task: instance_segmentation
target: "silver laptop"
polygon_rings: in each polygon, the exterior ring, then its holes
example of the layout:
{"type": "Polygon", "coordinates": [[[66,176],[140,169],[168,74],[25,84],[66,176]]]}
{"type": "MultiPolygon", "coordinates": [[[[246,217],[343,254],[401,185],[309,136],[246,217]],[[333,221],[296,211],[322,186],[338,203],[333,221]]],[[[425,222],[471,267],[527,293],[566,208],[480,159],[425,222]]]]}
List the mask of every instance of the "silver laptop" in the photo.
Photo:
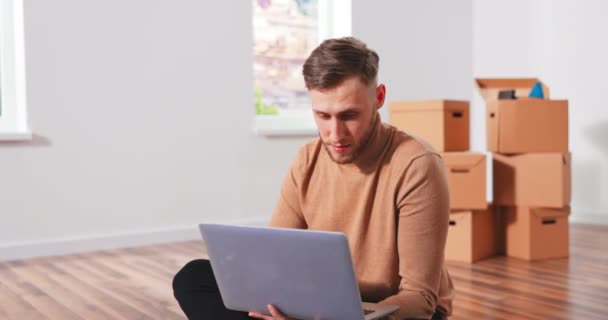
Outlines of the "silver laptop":
{"type": "Polygon", "coordinates": [[[253,311],[268,315],[267,304],[273,304],[287,316],[300,319],[347,320],[364,320],[378,319],[396,311],[399,307],[367,303],[362,304],[347,240],[343,233],[291,229],[202,224],[199,228],[207,248],[211,265],[224,303],[228,309],[242,311],[253,311]]]}

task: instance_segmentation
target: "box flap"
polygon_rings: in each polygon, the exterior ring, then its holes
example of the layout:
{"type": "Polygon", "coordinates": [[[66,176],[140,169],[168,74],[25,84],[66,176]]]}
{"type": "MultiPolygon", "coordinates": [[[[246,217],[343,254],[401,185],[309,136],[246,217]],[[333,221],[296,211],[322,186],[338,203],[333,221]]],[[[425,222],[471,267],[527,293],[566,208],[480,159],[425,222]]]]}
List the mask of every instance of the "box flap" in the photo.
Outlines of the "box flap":
{"type": "Polygon", "coordinates": [[[389,107],[391,112],[398,112],[421,111],[443,111],[460,110],[469,106],[469,101],[445,100],[419,100],[417,101],[394,101],[389,103],[389,107]]]}
{"type": "Polygon", "coordinates": [[[498,92],[504,90],[516,90],[515,94],[517,98],[528,97],[529,94],[536,82],[541,82],[545,99],[549,99],[549,88],[537,78],[478,78],[474,80],[481,95],[486,102],[494,100],[498,100],[498,92]]]}
{"type": "Polygon", "coordinates": [[[569,207],[559,208],[530,208],[531,213],[536,217],[542,219],[554,218],[567,217],[570,213],[570,207],[568,206],[569,207]]]}
{"type": "Polygon", "coordinates": [[[450,168],[459,169],[468,169],[472,168],[476,166],[481,162],[486,160],[486,155],[482,153],[464,152],[451,152],[447,153],[439,153],[443,159],[446,166],[450,168]]]}

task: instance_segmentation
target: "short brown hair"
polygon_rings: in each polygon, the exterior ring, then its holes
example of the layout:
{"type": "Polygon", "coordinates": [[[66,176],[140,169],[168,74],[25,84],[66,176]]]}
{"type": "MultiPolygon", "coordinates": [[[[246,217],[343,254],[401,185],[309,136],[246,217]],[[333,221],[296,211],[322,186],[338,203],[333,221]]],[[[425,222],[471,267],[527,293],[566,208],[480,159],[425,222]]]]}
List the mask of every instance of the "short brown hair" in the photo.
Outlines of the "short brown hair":
{"type": "Polygon", "coordinates": [[[335,87],[349,77],[353,76],[357,76],[365,85],[369,85],[372,81],[376,80],[379,63],[379,56],[375,51],[367,47],[365,43],[353,37],[343,37],[345,38],[330,39],[323,41],[310,55],[306,60],[303,66],[303,73],[304,79],[307,89],[330,89],[335,87]]]}

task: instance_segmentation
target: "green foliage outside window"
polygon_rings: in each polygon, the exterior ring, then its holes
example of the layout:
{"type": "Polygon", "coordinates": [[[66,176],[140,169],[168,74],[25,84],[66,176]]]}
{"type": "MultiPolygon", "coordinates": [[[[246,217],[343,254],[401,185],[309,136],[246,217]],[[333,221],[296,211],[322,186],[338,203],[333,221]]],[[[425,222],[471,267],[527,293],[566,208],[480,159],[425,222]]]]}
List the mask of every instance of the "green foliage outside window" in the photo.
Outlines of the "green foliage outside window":
{"type": "Polygon", "coordinates": [[[273,105],[268,105],[264,103],[262,94],[260,90],[256,88],[255,93],[255,105],[256,115],[277,115],[279,114],[279,110],[277,106],[273,105]]]}

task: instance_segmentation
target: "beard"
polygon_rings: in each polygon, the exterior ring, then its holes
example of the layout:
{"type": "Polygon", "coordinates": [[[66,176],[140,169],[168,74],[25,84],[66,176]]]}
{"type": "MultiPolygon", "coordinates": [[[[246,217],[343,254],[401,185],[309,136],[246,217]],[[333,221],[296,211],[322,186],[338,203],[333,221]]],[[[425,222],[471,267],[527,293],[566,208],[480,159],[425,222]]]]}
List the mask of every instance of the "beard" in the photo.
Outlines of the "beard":
{"type": "Polygon", "coordinates": [[[330,142],[323,141],[324,148],[327,153],[334,162],[340,164],[347,164],[351,163],[358,158],[367,146],[369,142],[375,128],[376,117],[378,116],[377,112],[374,109],[374,114],[368,127],[361,140],[357,143],[352,144],[353,151],[350,155],[339,157],[335,157],[332,151],[332,147],[330,142]]]}

